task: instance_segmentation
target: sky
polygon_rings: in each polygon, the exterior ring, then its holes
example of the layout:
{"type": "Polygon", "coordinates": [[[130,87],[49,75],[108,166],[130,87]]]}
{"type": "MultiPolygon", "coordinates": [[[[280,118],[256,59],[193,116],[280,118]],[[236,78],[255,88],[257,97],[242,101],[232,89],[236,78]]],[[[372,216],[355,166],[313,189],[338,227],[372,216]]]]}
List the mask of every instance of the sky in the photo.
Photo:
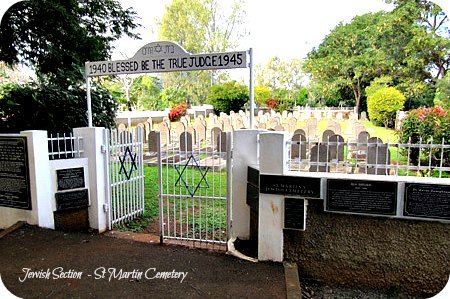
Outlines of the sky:
{"type": "MultiPolygon", "coordinates": [[[[318,46],[326,35],[340,22],[349,22],[354,16],[366,13],[392,9],[392,5],[388,5],[382,0],[278,0],[274,1],[258,0],[245,0],[246,25],[249,36],[242,40],[241,44],[234,50],[239,51],[253,49],[254,57],[254,64],[266,64],[270,58],[277,56],[284,60],[296,58],[303,59],[311,49],[318,46]]],[[[112,60],[130,58],[144,45],[158,40],[156,31],[155,20],[161,18],[165,11],[165,7],[170,4],[171,0],[119,0],[124,8],[133,7],[138,14],[139,18],[138,22],[144,25],[137,30],[141,34],[142,40],[134,40],[125,37],[115,43],[116,50],[112,54],[112,60]]],[[[0,16],[3,16],[4,11],[17,0],[0,0],[0,16]]],[[[450,15],[450,0],[433,0],[438,4],[450,15]]],[[[219,0],[220,4],[224,6],[230,5],[234,0],[219,0]]]]}
{"type": "MultiPolygon", "coordinates": [[[[277,56],[284,60],[295,58],[304,58],[313,47],[317,47],[325,36],[341,21],[348,22],[355,16],[370,12],[376,12],[382,10],[391,10],[393,6],[385,4],[383,0],[316,0],[312,1],[286,0],[269,1],[253,0],[246,0],[244,8],[246,12],[246,27],[249,34],[235,50],[244,50],[253,49],[255,64],[267,62],[270,58],[277,56]]],[[[150,1],[134,0],[119,0],[124,7],[133,7],[140,18],[139,22],[143,25],[139,30],[142,40],[136,41],[126,38],[116,43],[116,50],[113,55],[112,59],[120,59],[133,56],[136,51],[148,42],[157,41],[157,35],[155,23],[156,18],[160,19],[165,11],[165,6],[170,4],[171,0],[154,0],[150,1]]],[[[230,5],[234,0],[220,0],[219,4],[225,7],[230,5]]]]}
{"type": "MultiPolygon", "coordinates": [[[[383,0],[282,0],[273,1],[253,0],[246,0],[245,7],[246,15],[246,26],[249,34],[235,50],[244,50],[253,49],[255,65],[260,63],[264,64],[268,62],[270,58],[277,56],[284,60],[289,60],[295,58],[304,58],[311,49],[318,46],[326,35],[340,22],[349,22],[354,16],[382,10],[390,11],[394,6],[386,4],[383,0]]],[[[160,19],[164,13],[166,5],[170,4],[171,0],[154,0],[150,1],[136,0],[119,0],[124,7],[133,7],[137,12],[140,18],[140,23],[144,26],[139,29],[143,40],[135,41],[125,38],[116,43],[117,48],[113,55],[112,59],[123,59],[127,57],[132,57],[139,48],[149,42],[157,41],[157,32],[150,32],[156,30],[155,19],[160,19]]],[[[435,0],[449,15],[450,0],[435,0]]],[[[229,6],[234,0],[220,0],[219,3],[223,6],[229,6]]]]}

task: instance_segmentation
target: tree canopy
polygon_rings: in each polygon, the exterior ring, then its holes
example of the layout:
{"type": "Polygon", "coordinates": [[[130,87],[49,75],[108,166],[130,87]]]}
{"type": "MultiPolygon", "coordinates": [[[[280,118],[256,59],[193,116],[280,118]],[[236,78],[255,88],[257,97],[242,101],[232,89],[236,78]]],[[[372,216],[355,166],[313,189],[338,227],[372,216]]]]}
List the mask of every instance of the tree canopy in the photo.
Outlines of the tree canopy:
{"type": "Polygon", "coordinates": [[[358,110],[364,106],[366,96],[363,90],[376,78],[382,76],[389,76],[393,79],[393,83],[406,97],[410,107],[416,105],[431,104],[434,97],[436,80],[445,76],[449,67],[450,51],[450,38],[448,31],[443,30],[443,25],[448,19],[444,12],[437,6],[427,1],[411,0],[392,1],[396,6],[392,12],[369,13],[355,18],[348,24],[341,23],[336,26],[317,48],[313,49],[309,54],[305,63],[305,67],[311,78],[313,86],[320,86],[325,95],[337,97],[339,101],[348,101],[348,95],[352,94],[354,103],[358,110]]]}
{"type": "Polygon", "coordinates": [[[85,61],[107,60],[110,56],[111,47],[110,43],[125,34],[134,37],[138,37],[130,31],[138,26],[134,23],[135,12],[130,9],[122,9],[118,1],[114,0],[90,1],[64,0],[30,0],[16,3],[6,12],[2,20],[0,30],[0,59],[8,64],[23,63],[34,68],[39,75],[63,80],[67,78],[82,79],[83,75],[80,69],[84,67],[85,61]]]}
{"type": "MultiPolygon", "coordinates": [[[[138,25],[134,22],[135,12],[130,9],[123,9],[117,0],[96,0],[88,1],[66,0],[29,0],[16,3],[3,16],[0,27],[0,60],[10,65],[21,63],[31,67],[36,73],[38,81],[25,85],[8,85],[0,88],[0,104],[2,108],[0,128],[10,131],[25,129],[22,124],[26,124],[31,129],[36,128],[53,130],[86,124],[86,108],[85,104],[84,75],[84,65],[86,61],[107,60],[112,49],[110,43],[125,34],[135,38],[139,37],[132,32],[138,25]],[[31,117],[25,123],[15,124],[25,106],[43,110],[33,111],[40,117],[31,117]],[[70,106],[65,112],[66,119],[62,120],[58,115],[57,101],[70,106]],[[44,121],[47,117],[50,121],[44,121]]],[[[94,124],[108,126],[113,124],[116,106],[104,89],[94,84],[92,89],[93,103],[93,116],[94,124]]]]}
{"type": "MultiPolygon", "coordinates": [[[[194,54],[205,53],[225,52],[234,49],[242,37],[246,33],[243,27],[245,12],[243,9],[241,0],[234,2],[229,12],[220,5],[220,1],[214,0],[174,0],[166,7],[166,11],[159,23],[159,40],[168,40],[176,42],[189,52],[194,54]]],[[[163,87],[169,86],[182,93],[186,92],[187,96],[191,103],[196,104],[200,104],[205,102],[207,94],[207,90],[216,82],[228,80],[229,78],[224,71],[193,71],[189,72],[179,72],[164,74],[163,87]]]]}

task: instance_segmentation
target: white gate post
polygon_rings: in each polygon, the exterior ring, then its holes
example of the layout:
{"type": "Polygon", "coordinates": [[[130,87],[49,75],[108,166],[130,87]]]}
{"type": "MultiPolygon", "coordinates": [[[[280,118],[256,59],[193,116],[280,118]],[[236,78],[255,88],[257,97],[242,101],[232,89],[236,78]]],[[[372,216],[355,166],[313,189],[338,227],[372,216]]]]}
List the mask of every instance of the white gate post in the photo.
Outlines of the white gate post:
{"type": "Polygon", "coordinates": [[[89,221],[91,228],[98,230],[99,233],[103,232],[107,230],[107,213],[109,208],[108,204],[107,191],[110,185],[107,185],[108,179],[108,175],[105,171],[105,163],[109,163],[108,157],[106,154],[106,146],[104,143],[104,128],[94,128],[77,128],[73,130],[75,137],[82,137],[83,147],[82,157],[88,158],[89,172],[89,198],[90,202],[89,213],[89,221]]]}
{"type": "MultiPolygon", "coordinates": [[[[258,237],[258,259],[263,261],[268,260],[280,262],[283,261],[283,235],[284,203],[284,195],[264,194],[260,193],[259,200],[259,214],[258,237]]],[[[287,153],[285,149],[286,145],[286,136],[284,133],[272,132],[260,133],[260,174],[282,175],[286,172],[287,164],[287,153]]]]}
{"type": "Polygon", "coordinates": [[[258,151],[257,137],[260,132],[264,132],[266,130],[249,130],[235,130],[233,137],[233,156],[232,179],[232,209],[231,214],[232,218],[231,233],[231,237],[238,237],[242,239],[249,239],[250,235],[250,209],[246,202],[247,180],[247,167],[250,165],[257,165],[258,163],[257,151],[258,151]]]}

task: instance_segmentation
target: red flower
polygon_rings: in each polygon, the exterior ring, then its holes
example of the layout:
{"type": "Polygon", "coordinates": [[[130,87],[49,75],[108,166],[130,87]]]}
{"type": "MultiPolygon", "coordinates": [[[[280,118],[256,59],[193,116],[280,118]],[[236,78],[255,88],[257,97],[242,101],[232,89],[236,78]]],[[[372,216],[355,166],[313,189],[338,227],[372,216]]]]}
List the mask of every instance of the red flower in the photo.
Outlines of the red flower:
{"type": "Polygon", "coordinates": [[[172,108],[169,114],[169,117],[170,121],[176,121],[180,119],[182,115],[183,116],[186,115],[187,107],[187,105],[183,103],[182,103],[177,106],[172,108]]]}

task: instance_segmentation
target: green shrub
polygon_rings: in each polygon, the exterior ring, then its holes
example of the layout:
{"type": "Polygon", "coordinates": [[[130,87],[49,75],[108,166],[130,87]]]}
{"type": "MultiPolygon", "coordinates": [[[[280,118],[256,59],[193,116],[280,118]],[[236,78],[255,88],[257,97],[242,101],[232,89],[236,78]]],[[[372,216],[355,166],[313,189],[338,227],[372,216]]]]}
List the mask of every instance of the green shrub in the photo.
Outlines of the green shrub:
{"type": "Polygon", "coordinates": [[[367,99],[367,105],[369,117],[372,122],[377,125],[383,124],[387,128],[394,124],[394,119],[396,111],[402,109],[405,101],[405,97],[400,91],[393,87],[384,87],[386,88],[381,88],[370,94],[367,99]]]}
{"type": "Polygon", "coordinates": [[[264,107],[266,104],[267,100],[271,98],[272,96],[272,92],[269,88],[265,87],[257,86],[254,89],[254,98],[255,104],[259,106],[260,107],[264,107]]]}
{"type": "Polygon", "coordinates": [[[207,96],[207,102],[213,106],[216,113],[217,114],[221,112],[228,114],[232,111],[237,111],[243,107],[245,103],[247,103],[249,99],[249,93],[248,88],[244,85],[235,81],[231,81],[226,83],[214,85],[210,90],[207,96]]]}
{"type": "MultiPolygon", "coordinates": [[[[87,111],[86,92],[85,85],[70,85],[66,90],[56,85],[48,82],[40,84],[33,83],[28,85],[12,84],[3,85],[0,90],[0,132],[15,133],[24,130],[46,130],[53,133],[65,133],[69,132],[76,127],[87,127],[87,111]]],[[[106,89],[93,83],[91,90],[92,110],[93,122],[94,126],[111,127],[115,126],[115,117],[117,105],[106,89]]]]}

